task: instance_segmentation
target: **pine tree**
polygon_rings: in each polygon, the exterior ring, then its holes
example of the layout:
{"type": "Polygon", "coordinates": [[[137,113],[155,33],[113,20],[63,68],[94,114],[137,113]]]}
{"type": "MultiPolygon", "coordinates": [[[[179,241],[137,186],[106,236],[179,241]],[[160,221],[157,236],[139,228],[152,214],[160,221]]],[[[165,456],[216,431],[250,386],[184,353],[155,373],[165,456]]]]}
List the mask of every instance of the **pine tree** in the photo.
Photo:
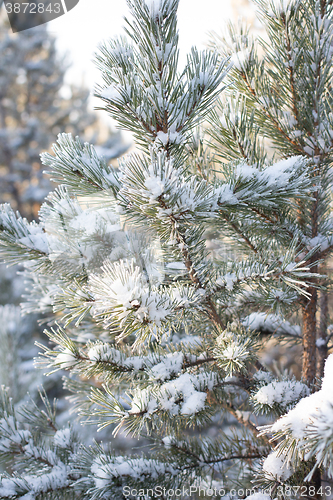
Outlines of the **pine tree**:
{"type": "MultiPolygon", "coordinates": [[[[255,45],[244,29],[231,26],[227,38],[223,38],[222,55],[230,54],[235,65],[232,75],[233,87],[227,106],[229,113],[224,109],[222,116],[226,116],[227,124],[215,114],[214,125],[220,124],[221,134],[217,131],[212,134],[217,140],[219,152],[223,159],[233,160],[238,157],[248,161],[262,162],[266,157],[256,149],[261,148],[265,151],[261,138],[271,146],[270,155],[282,155],[286,157],[299,154],[313,163],[312,171],[314,198],[310,204],[299,201],[295,230],[301,231],[306,250],[318,246],[312,257],[313,271],[318,272],[317,261],[321,263],[320,274],[325,274],[330,248],[329,216],[330,210],[330,183],[329,168],[331,157],[330,115],[331,43],[330,19],[331,11],[330,2],[313,2],[308,17],[302,18],[307,5],[301,6],[299,2],[277,0],[270,3],[258,2],[259,16],[266,27],[268,41],[261,44],[265,57],[259,59],[255,45]]],[[[316,335],[317,289],[321,285],[320,301],[322,302],[319,335],[320,340],[318,376],[322,378],[324,362],[327,357],[327,282],[314,279],[313,285],[308,291],[310,299],[297,302],[302,310],[303,338],[303,376],[308,383],[314,382],[316,374],[316,335]]]]}
{"type": "Polygon", "coordinates": [[[269,38],[260,57],[245,28],[232,28],[219,50],[199,52],[193,48],[182,73],[178,72],[177,0],[129,0],[132,19],[127,21],[126,35],[103,45],[97,58],[105,82],[96,91],[110,115],[134,135],[139,151],[123,158],[118,171],[99,158],[93,146],[61,133],[52,155],[46,152],[41,159],[59,186],[42,204],[38,222],[29,222],[4,204],[0,212],[0,254],[9,263],[24,263],[29,287],[25,312],[42,311],[57,321],[45,331],[53,346],[43,347],[38,363],[51,373],[65,368],[71,375],[63,381],[73,406],[85,424],[150,438],[150,448],[129,456],[115,453],[112,442],[87,446],[71,426],[57,427],[56,411],[42,392],[44,411],[35,405],[14,408],[7,389],[2,390],[0,455],[9,469],[0,479],[1,498],[47,499],[164,498],[228,497],[252,499],[322,497],[333,480],[332,415],[332,355],[323,364],[329,352],[328,309],[324,307],[330,283],[325,268],[332,247],[330,162],[332,153],[331,70],[333,7],[324,0],[257,2],[269,38]],[[285,373],[278,375],[260,362],[267,336],[303,344],[302,380],[285,373]],[[209,146],[195,131],[207,117],[212,124],[209,146]],[[318,339],[315,333],[318,289],[322,299],[318,339]],[[315,348],[321,353],[317,381],[315,348]],[[296,324],[301,310],[303,325],[296,324]]]}

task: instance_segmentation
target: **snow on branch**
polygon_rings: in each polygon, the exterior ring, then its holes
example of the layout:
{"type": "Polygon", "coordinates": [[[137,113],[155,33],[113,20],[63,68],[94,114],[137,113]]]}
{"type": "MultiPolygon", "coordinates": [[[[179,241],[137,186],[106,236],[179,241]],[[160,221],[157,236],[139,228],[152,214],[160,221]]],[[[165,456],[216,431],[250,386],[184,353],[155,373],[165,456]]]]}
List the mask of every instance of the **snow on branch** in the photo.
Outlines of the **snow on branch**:
{"type": "Polygon", "coordinates": [[[333,409],[332,388],[333,364],[333,356],[332,354],[326,359],[324,376],[320,390],[312,394],[302,398],[289,412],[282,416],[273,424],[264,428],[261,432],[271,435],[273,439],[278,440],[276,451],[284,464],[293,463],[296,467],[303,461],[315,460],[315,464],[305,480],[310,481],[317,466],[323,465],[327,471],[330,478],[333,478],[333,472],[331,456],[331,450],[333,439],[332,427],[333,409]]]}
{"type": "Polygon", "coordinates": [[[105,161],[98,156],[93,146],[87,143],[82,144],[78,137],[74,138],[69,134],[59,134],[57,143],[53,145],[54,156],[48,153],[41,153],[41,160],[44,165],[53,170],[45,172],[51,176],[53,181],[63,184],[77,195],[84,196],[99,193],[104,193],[111,197],[115,196],[119,188],[119,181],[117,173],[113,167],[107,165],[105,161]]]}
{"type": "Polygon", "coordinates": [[[48,253],[48,245],[46,235],[44,231],[43,226],[34,222],[30,223],[25,219],[23,219],[17,211],[16,215],[9,204],[0,205],[0,253],[7,262],[13,263],[17,263],[28,260],[45,257],[48,253]]]}

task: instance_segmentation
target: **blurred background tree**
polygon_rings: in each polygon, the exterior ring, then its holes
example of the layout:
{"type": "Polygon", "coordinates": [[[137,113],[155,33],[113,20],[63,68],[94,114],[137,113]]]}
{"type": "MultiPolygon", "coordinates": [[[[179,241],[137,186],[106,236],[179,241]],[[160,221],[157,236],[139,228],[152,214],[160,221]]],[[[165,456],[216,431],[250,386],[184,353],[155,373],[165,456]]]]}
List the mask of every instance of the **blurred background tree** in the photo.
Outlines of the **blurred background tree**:
{"type": "MultiPolygon", "coordinates": [[[[120,134],[113,132],[107,124],[99,120],[97,114],[89,106],[90,91],[83,85],[70,85],[65,82],[66,72],[69,66],[65,56],[60,56],[57,51],[55,37],[48,32],[46,24],[18,33],[12,33],[2,1],[0,0],[0,203],[9,203],[29,220],[36,218],[42,201],[55,186],[48,177],[43,175],[43,169],[39,156],[42,151],[49,150],[60,132],[66,131],[96,144],[97,153],[110,161],[124,153],[128,147],[124,142],[120,134]]],[[[0,357],[0,383],[11,387],[15,401],[19,402],[29,389],[33,397],[41,380],[41,373],[33,368],[32,360],[39,350],[34,345],[35,340],[39,337],[43,327],[38,327],[36,315],[22,320],[18,305],[25,288],[24,279],[18,272],[19,268],[0,265],[0,339],[2,350],[0,357]]],[[[48,380],[45,386],[50,396],[59,395],[60,376],[48,380]]]]}
{"type": "MultiPolygon", "coordinates": [[[[49,34],[45,24],[16,34],[12,34],[7,21],[3,15],[0,24],[0,203],[9,202],[30,220],[36,217],[41,202],[53,187],[48,179],[43,176],[39,155],[44,150],[48,149],[60,131],[66,131],[95,143],[97,138],[94,134],[97,124],[97,115],[89,109],[88,101],[90,92],[84,86],[64,85],[65,72],[68,67],[64,59],[57,54],[55,38],[49,34]]],[[[108,148],[102,152],[107,153],[111,158],[124,151],[124,147],[118,148],[113,152],[108,148]]],[[[115,136],[113,142],[120,143],[120,136],[115,136]]]]}

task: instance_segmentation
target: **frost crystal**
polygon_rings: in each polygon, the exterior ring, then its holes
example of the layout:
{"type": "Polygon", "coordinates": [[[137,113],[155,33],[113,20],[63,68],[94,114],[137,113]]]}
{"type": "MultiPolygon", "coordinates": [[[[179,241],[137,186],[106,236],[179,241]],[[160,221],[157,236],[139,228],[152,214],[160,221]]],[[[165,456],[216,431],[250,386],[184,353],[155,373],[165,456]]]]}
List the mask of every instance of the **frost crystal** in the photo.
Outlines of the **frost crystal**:
{"type": "Polygon", "coordinates": [[[245,498],[247,499],[244,500],[271,500],[271,497],[269,495],[259,492],[257,493],[256,493],[245,498]]]}
{"type": "Polygon", "coordinates": [[[246,65],[249,60],[250,55],[250,51],[248,49],[244,49],[233,54],[231,58],[231,61],[235,67],[239,70],[240,70],[246,65]]]}
{"type": "Polygon", "coordinates": [[[121,88],[116,85],[112,85],[102,91],[101,94],[102,97],[111,101],[124,101],[123,97],[121,93],[121,88]]]}
{"type": "Polygon", "coordinates": [[[146,172],[145,175],[145,181],[144,183],[147,189],[151,194],[151,200],[155,200],[164,192],[165,188],[165,184],[163,180],[162,180],[158,177],[152,172],[151,171],[149,176],[146,172]]]}
{"type": "Polygon", "coordinates": [[[65,348],[62,352],[58,354],[55,360],[55,364],[57,364],[61,365],[61,368],[67,368],[71,367],[77,363],[77,360],[74,354],[67,348],[65,348]]]}
{"type": "Polygon", "coordinates": [[[164,0],[144,0],[144,1],[150,12],[152,16],[153,17],[159,13],[161,9],[163,1],[164,0]]]}
{"type": "Polygon", "coordinates": [[[132,401],[131,413],[135,413],[144,409],[146,410],[148,416],[159,407],[164,410],[168,411],[172,415],[189,415],[197,413],[203,409],[206,401],[207,394],[200,389],[212,389],[215,382],[215,373],[208,375],[201,373],[195,376],[188,373],[183,373],[178,377],[165,383],[156,391],[152,393],[149,388],[142,390],[138,389],[132,401]]]}
{"type": "Polygon", "coordinates": [[[181,370],[183,362],[183,353],[171,353],[166,356],[162,361],[154,366],[151,370],[151,377],[154,379],[163,381],[169,378],[173,374],[178,374],[181,370]]]}
{"type": "Polygon", "coordinates": [[[71,439],[71,430],[68,428],[60,430],[58,430],[55,434],[53,439],[55,445],[61,448],[66,448],[70,445],[71,439]]]}
{"type": "Polygon", "coordinates": [[[34,234],[30,234],[30,235],[19,239],[18,242],[32,249],[34,249],[43,253],[48,253],[48,243],[46,234],[41,231],[39,232],[34,234]]]}
{"type": "MultiPolygon", "coordinates": [[[[120,456],[109,458],[104,456],[100,456],[95,459],[92,464],[91,469],[96,487],[101,489],[109,486],[113,478],[119,478],[130,477],[135,480],[144,481],[147,475],[153,479],[155,479],[167,473],[175,474],[171,465],[165,464],[158,461],[143,458],[131,459],[120,456]]],[[[105,498],[115,498],[111,491],[102,496],[105,498]]]]}
{"type": "Polygon", "coordinates": [[[0,484],[0,494],[2,498],[6,498],[15,497],[17,493],[16,489],[16,485],[13,481],[12,479],[4,478],[2,478],[0,484]]]}
{"type": "Polygon", "coordinates": [[[262,313],[252,313],[244,319],[242,323],[246,328],[250,328],[252,330],[267,331],[271,333],[283,334],[287,334],[295,336],[301,336],[301,330],[299,325],[293,325],[287,321],[284,321],[282,317],[277,315],[271,314],[262,313]]]}
{"type": "MultiPolygon", "coordinates": [[[[293,409],[279,419],[269,428],[273,432],[283,431],[291,434],[292,437],[301,441],[306,440],[308,436],[316,435],[318,440],[321,444],[317,451],[319,454],[324,452],[326,447],[325,442],[330,443],[332,438],[333,408],[333,394],[332,390],[333,372],[333,353],[327,359],[325,365],[325,370],[320,391],[314,393],[300,400],[293,409]]],[[[331,477],[333,477],[333,469],[330,469],[331,477]]]]}
{"type": "Polygon", "coordinates": [[[280,404],[285,407],[301,398],[309,395],[309,390],[307,386],[299,381],[288,380],[286,381],[275,381],[271,383],[260,388],[258,392],[255,394],[254,398],[258,403],[262,404],[266,404],[272,406],[276,403],[280,404]]]}
{"type": "Polygon", "coordinates": [[[147,320],[159,325],[165,320],[172,311],[171,303],[168,297],[161,294],[157,291],[149,288],[146,277],[132,259],[114,263],[106,262],[102,268],[103,273],[99,275],[90,275],[90,289],[95,298],[95,304],[94,315],[105,315],[105,323],[109,324],[112,319],[117,317],[125,321],[127,317],[131,314],[141,323],[147,320]]]}
{"type": "Polygon", "coordinates": [[[275,477],[279,480],[284,481],[288,479],[293,473],[293,469],[289,466],[286,463],[285,457],[283,455],[279,455],[274,451],[268,455],[264,462],[263,467],[263,471],[275,477]]]}

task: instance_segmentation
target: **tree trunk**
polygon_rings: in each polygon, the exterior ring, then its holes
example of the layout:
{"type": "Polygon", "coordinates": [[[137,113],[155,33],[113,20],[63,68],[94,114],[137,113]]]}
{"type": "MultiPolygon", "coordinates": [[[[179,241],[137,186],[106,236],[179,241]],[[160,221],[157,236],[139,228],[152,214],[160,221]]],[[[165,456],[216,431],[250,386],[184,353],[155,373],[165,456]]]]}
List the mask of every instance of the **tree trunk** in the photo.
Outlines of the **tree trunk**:
{"type": "Polygon", "coordinates": [[[325,290],[320,292],[320,298],[319,302],[320,310],[320,319],[318,332],[317,347],[318,358],[317,367],[317,377],[320,379],[324,376],[324,367],[326,359],[328,355],[327,340],[328,304],[328,292],[325,290]]]}
{"type": "MultiPolygon", "coordinates": [[[[309,386],[315,381],[316,373],[316,339],[317,341],[316,328],[317,296],[317,288],[314,286],[308,289],[310,299],[302,304],[303,322],[303,353],[302,376],[309,386]]],[[[319,194],[317,190],[313,195],[315,199],[311,207],[311,214],[312,238],[315,238],[318,234],[318,220],[319,212],[318,208],[319,200],[319,194]]],[[[312,264],[311,270],[314,274],[318,272],[318,264],[314,265],[319,256],[317,254],[311,258],[309,264],[312,264]]],[[[314,169],[314,179],[318,175],[316,169],[314,169]]],[[[315,284],[316,280],[311,281],[315,284]]]]}
{"type": "Polygon", "coordinates": [[[320,469],[317,468],[314,473],[313,476],[313,484],[315,488],[315,494],[310,496],[317,500],[321,500],[323,498],[323,494],[321,492],[322,481],[321,480],[321,473],[320,469]]]}
{"type": "Polygon", "coordinates": [[[309,384],[314,382],[316,375],[316,319],[317,297],[317,289],[310,287],[309,292],[311,295],[309,300],[304,303],[302,307],[303,319],[303,356],[302,375],[305,381],[309,384]]]}

